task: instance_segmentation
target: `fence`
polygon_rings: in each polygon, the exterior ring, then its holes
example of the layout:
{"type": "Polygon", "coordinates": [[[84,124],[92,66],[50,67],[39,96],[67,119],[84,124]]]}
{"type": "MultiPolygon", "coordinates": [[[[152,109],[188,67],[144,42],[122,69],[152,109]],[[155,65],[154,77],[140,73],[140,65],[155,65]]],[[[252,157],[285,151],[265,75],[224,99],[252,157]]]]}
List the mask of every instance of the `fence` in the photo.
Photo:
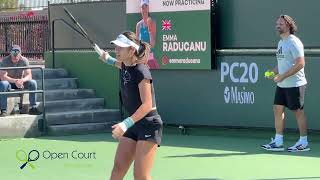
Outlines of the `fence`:
{"type": "Polygon", "coordinates": [[[33,11],[30,11],[25,13],[21,13],[15,16],[5,17],[0,18],[0,59],[1,59],[9,54],[10,49],[13,44],[17,44],[21,46],[22,54],[26,57],[30,59],[43,59],[44,55],[44,52],[50,48],[50,36],[48,22],[48,15],[35,15],[33,11]]]}
{"type": "Polygon", "coordinates": [[[6,11],[25,10],[44,9],[48,7],[48,3],[53,4],[68,4],[88,2],[110,1],[118,1],[116,0],[11,0],[12,2],[0,4],[0,11],[6,11]]]}

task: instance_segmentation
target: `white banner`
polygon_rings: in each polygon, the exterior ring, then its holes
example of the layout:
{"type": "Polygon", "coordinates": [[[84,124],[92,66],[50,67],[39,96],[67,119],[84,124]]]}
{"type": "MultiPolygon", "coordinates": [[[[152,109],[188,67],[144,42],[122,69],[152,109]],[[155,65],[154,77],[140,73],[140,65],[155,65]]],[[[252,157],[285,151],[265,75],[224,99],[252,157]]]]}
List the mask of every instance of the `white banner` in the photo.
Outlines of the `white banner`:
{"type": "MultiPolygon", "coordinates": [[[[150,0],[149,5],[149,12],[167,12],[188,11],[209,10],[210,10],[210,4],[211,0],[150,0]]],[[[126,13],[140,13],[140,1],[142,0],[127,0],[126,3],[126,13]]]]}

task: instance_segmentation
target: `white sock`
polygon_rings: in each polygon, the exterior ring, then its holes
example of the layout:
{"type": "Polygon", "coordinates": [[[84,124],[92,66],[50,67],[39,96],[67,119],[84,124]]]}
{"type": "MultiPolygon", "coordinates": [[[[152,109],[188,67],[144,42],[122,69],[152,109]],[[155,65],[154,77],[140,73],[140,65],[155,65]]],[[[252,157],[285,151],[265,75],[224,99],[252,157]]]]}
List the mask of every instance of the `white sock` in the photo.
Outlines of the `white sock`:
{"type": "Polygon", "coordinates": [[[300,136],[299,142],[303,144],[307,144],[308,143],[307,136],[300,136]]]}
{"type": "Polygon", "coordinates": [[[283,135],[279,134],[276,134],[275,137],[275,141],[277,146],[282,145],[283,145],[283,135]]]}

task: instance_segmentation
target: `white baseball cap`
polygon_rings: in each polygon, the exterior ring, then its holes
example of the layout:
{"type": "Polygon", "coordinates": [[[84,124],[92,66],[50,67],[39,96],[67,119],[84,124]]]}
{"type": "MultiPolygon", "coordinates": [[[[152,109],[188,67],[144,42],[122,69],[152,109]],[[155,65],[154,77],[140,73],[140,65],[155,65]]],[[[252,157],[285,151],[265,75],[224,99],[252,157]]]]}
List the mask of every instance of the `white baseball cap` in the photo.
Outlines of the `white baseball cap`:
{"type": "Polygon", "coordinates": [[[133,47],[138,51],[139,49],[139,45],[138,45],[126,37],[125,35],[121,34],[116,38],[117,39],[112,41],[109,43],[114,44],[121,47],[128,47],[132,46],[133,47]]]}

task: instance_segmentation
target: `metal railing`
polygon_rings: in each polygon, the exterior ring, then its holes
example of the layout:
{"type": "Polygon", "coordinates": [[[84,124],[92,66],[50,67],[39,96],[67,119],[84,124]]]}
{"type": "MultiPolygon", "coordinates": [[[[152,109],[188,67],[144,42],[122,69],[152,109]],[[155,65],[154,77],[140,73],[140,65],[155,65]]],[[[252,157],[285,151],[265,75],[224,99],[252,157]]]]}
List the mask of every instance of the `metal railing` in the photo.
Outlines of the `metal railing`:
{"type": "Polygon", "coordinates": [[[45,99],[44,74],[44,68],[42,67],[33,66],[31,67],[25,66],[27,67],[0,67],[0,71],[12,70],[19,69],[39,69],[41,70],[41,74],[42,90],[35,90],[29,91],[31,90],[14,91],[4,92],[0,92],[0,95],[8,95],[17,94],[34,93],[41,93],[42,95],[42,113],[43,119],[39,119],[38,124],[38,128],[41,133],[46,134],[47,130],[46,111],[45,99]]]}

